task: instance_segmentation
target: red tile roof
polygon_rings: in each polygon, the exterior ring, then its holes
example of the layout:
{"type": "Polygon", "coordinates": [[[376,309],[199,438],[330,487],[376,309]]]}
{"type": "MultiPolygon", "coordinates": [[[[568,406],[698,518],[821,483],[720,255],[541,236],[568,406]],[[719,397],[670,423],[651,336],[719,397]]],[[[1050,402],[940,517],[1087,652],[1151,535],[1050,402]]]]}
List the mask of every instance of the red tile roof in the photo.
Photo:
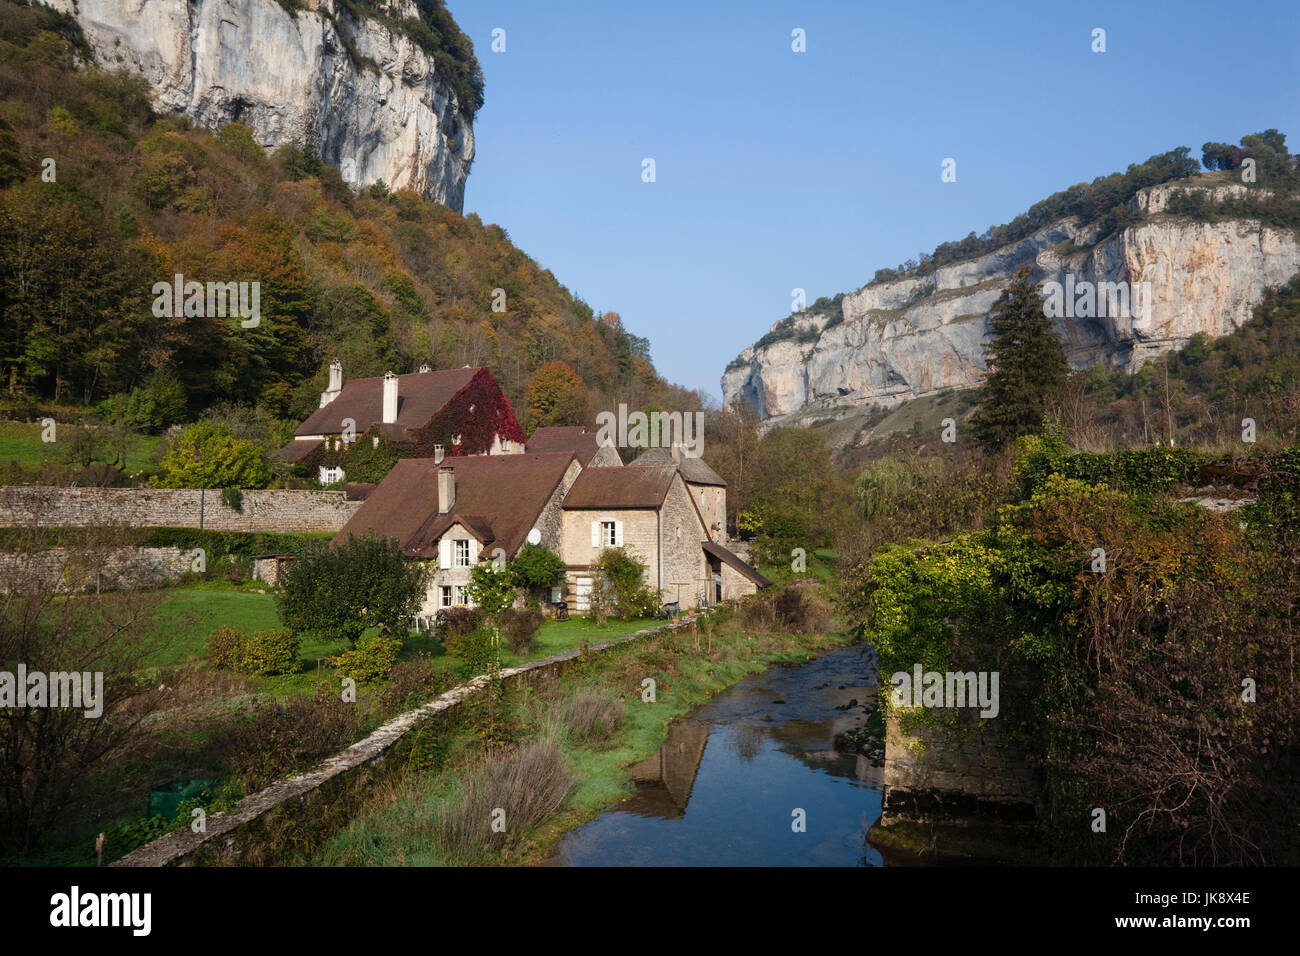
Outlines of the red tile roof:
{"type": "Polygon", "coordinates": [[[372,532],[395,538],[410,557],[436,557],[438,538],[456,521],[464,525],[483,543],[502,548],[509,557],[518,551],[574,457],[571,452],[449,457],[438,463],[431,459],[400,459],[338,534],[343,535],[372,532]],[[454,470],[456,503],[448,515],[438,515],[437,473],[440,466],[454,470]]]}
{"type": "Polygon", "coordinates": [[[657,508],[662,505],[677,470],[671,462],[666,465],[653,465],[613,467],[595,467],[584,469],[565,497],[563,505],[565,509],[602,509],[657,508]]]}
{"type": "MultiPolygon", "coordinates": [[[[398,384],[397,422],[382,427],[391,438],[402,440],[404,429],[422,429],[479,372],[479,366],[458,369],[411,373],[396,376],[398,384]]],[[[334,435],[343,432],[343,419],[352,418],[358,436],[382,420],[383,376],[346,380],[339,395],[327,405],[317,410],[295,430],[295,436],[310,435],[334,435]]]]}
{"type": "Polygon", "coordinates": [[[527,441],[527,451],[535,452],[573,451],[585,469],[600,448],[595,433],[588,432],[581,426],[572,426],[556,427],[539,427],[527,441]]]}

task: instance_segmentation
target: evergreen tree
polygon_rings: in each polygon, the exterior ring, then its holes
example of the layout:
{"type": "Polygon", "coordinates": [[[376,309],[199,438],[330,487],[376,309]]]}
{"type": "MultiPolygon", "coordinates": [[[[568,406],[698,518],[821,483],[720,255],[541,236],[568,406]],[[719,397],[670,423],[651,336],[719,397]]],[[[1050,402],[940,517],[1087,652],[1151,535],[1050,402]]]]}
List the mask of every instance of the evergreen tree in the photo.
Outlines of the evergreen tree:
{"type": "Polygon", "coordinates": [[[1018,437],[1038,430],[1051,403],[1058,398],[1066,382],[1069,370],[1060,339],[1045,311],[1042,295],[1030,281],[1030,269],[1026,265],[1017,272],[990,314],[992,339],[983,346],[989,372],[981,388],[978,408],[973,421],[975,442],[988,449],[997,449],[1018,437]]]}

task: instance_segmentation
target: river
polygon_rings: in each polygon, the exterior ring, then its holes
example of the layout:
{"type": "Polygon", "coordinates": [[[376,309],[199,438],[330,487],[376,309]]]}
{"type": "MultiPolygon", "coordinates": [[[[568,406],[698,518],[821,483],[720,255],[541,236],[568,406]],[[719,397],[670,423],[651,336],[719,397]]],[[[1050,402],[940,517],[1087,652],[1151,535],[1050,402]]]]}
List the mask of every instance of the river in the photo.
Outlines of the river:
{"type": "Polygon", "coordinates": [[[864,726],[868,704],[874,700],[874,654],[862,645],[830,651],[805,664],[779,667],[739,683],[672,724],[667,741],[655,756],[632,769],[637,791],[624,802],[563,837],[548,862],[552,865],[723,866],[881,866],[883,857],[865,841],[868,829],[882,813],[882,769],[863,756],[834,749],[835,734],[864,726]]]}

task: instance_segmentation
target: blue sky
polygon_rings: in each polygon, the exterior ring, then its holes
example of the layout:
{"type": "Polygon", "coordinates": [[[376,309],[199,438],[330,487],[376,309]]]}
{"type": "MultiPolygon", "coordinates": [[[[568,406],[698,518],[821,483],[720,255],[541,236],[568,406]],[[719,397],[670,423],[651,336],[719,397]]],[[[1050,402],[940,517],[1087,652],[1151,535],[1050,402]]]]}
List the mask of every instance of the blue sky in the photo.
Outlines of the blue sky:
{"type": "Polygon", "coordinates": [[[486,77],[486,102],[475,121],[476,151],[464,208],[504,227],[513,241],[596,309],[618,311],[631,332],[650,338],[655,364],[668,379],[719,396],[719,377],[728,361],[791,310],[791,289],[805,288],[809,300],[862,286],[876,270],[1011,218],[1050,193],[1184,144],[1199,160],[1201,144],[1274,127],[1287,134],[1292,152],[1300,151],[1300,99],[1295,50],[1300,44],[1300,2],[968,2],[683,2],[625,3],[447,0],[452,14],[473,40],[486,77]],[[941,162],[956,159],[956,183],[941,183],[941,162]],[[1092,53],[1092,30],[1106,30],[1106,53],[1092,53]],[[642,159],[655,159],[656,182],[642,182],[642,159]],[[795,27],[806,31],[806,53],[790,49],[795,27]],[[491,52],[493,29],[505,29],[505,53],[491,52]]]}

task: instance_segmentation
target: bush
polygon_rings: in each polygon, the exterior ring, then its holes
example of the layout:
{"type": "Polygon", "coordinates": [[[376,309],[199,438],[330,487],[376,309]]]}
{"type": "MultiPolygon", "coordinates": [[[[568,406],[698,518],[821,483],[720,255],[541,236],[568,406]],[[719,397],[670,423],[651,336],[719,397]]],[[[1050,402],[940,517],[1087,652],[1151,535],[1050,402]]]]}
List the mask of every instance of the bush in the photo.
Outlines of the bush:
{"type": "Polygon", "coordinates": [[[236,628],[223,627],[213,632],[207,639],[206,652],[209,663],[213,668],[234,671],[255,676],[283,675],[296,672],[299,667],[300,637],[287,628],[276,628],[256,631],[251,636],[236,628]]]}
{"type": "Polygon", "coordinates": [[[421,652],[411,659],[397,663],[391,668],[388,679],[380,694],[380,704],[385,714],[396,714],[419,706],[445,691],[448,685],[447,675],[434,667],[431,655],[421,652]]]}
{"type": "Polygon", "coordinates": [[[449,635],[443,636],[443,646],[448,655],[467,665],[474,675],[486,672],[489,666],[497,657],[494,634],[486,628],[480,628],[464,634],[449,635]]]}
{"type": "Polygon", "coordinates": [[[243,644],[239,671],[255,676],[281,675],[294,673],[299,669],[301,641],[298,635],[286,628],[273,628],[255,631],[243,644]]]}
{"type": "Polygon", "coordinates": [[[567,769],[560,749],[551,740],[538,740],[501,755],[487,759],[467,773],[460,799],[446,806],[438,815],[435,836],[444,849],[462,860],[472,860],[517,843],[534,827],[559,810],[573,787],[573,779],[567,769]],[[505,811],[505,830],[495,833],[489,825],[498,810],[505,811]]]}
{"type": "Polygon", "coordinates": [[[660,604],[659,596],[645,582],[646,566],[632,554],[620,548],[604,548],[594,564],[593,604],[598,618],[606,615],[625,620],[655,614],[660,604]]]}
{"type": "Polygon", "coordinates": [[[360,683],[373,683],[387,678],[396,662],[403,645],[402,640],[381,635],[365,635],[357,640],[355,648],[327,659],[326,663],[335,669],[340,677],[350,678],[360,683]]]}
{"type": "Polygon", "coordinates": [[[605,694],[582,690],[571,700],[565,712],[565,720],[577,740],[583,743],[597,743],[607,740],[620,726],[624,716],[626,707],[624,700],[605,694]]]}
{"type": "Polygon", "coordinates": [[[206,640],[205,650],[209,665],[216,669],[237,671],[243,654],[243,646],[248,637],[241,629],[229,627],[222,627],[213,632],[206,640]]]}
{"type": "Polygon", "coordinates": [[[806,586],[791,585],[779,592],[773,600],[773,610],[776,620],[791,633],[806,634],[825,630],[832,622],[832,615],[829,605],[817,589],[806,586]]]}
{"type": "Polygon", "coordinates": [[[483,624],[483,614],[481,608],[473,607],[457,606],[440,609],[438,616],[440,633],[445,647],[448,639],[467,634],[476,630],[483,624]]]}
{"type": "Polygon", "coordinates": [[[288,774],[307,769],[315,762],[337,752],[354,741],[359,728],[358,707],[342,700],[334,688],[322,683],[312,699],[298,698],[282,703],[263,699],[254,702],[249,709],[230,718],[216,738],[221,741],[220,756],[245,792],[253,792],[288,774]]]}
{"type": "Polygon", "coordinates": [[[533,650],[537,635],[546,617],[538,608],[508,608],[501,612],[499,616],[501,630],[509,645],[511,652],[515,654],[523,654],[533,650]]]}

